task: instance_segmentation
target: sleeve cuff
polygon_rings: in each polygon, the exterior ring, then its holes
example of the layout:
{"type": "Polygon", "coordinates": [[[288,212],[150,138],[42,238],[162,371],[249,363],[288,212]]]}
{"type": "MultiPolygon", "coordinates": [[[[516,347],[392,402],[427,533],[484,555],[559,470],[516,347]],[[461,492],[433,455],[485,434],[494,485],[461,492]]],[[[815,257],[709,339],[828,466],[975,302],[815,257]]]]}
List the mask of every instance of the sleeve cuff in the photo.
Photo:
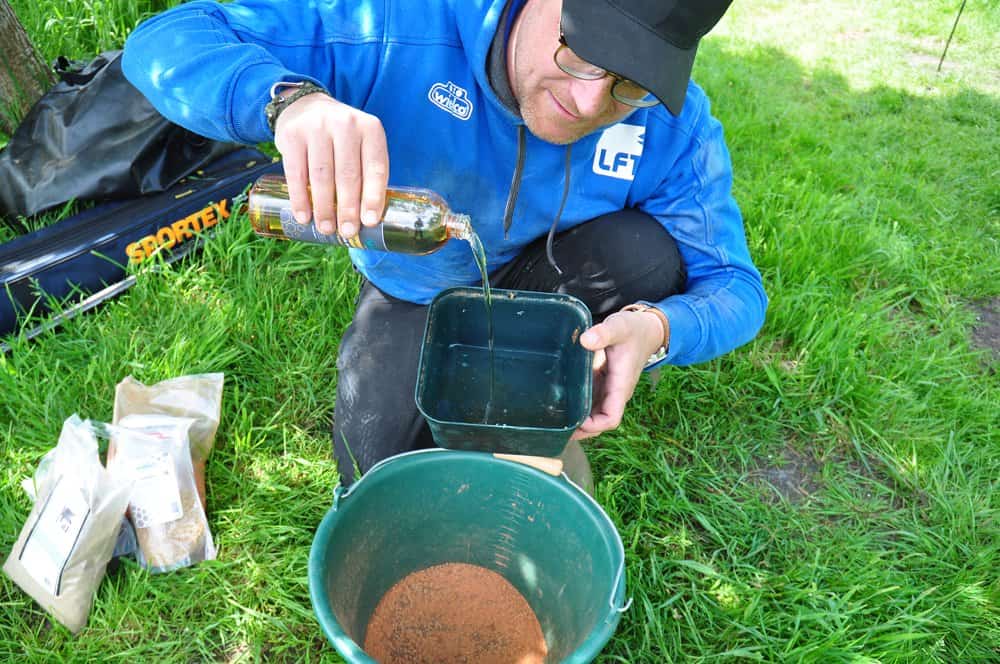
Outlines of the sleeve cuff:
{"type": "Polygon", "coordinates": [[[325,89],[324,85],[315,78],[294,73],[282,67],[269,62],[262,62],[244,70],[233,86],[234,91],[231,106],[233,110],[231,133],[249,144],[273,140],[274,136],[267,123],[265,108],[270,101],[270,89],[275,83],[283,81],[290,82],[307,81],[325,89]]]}
{"type": "Polygon", "coordinates": [[[666,315],[670,325],[670,337],[666,355],[662,360],[645,368],[648,371],[659,368],[666,364],[686,364],[682,359],[699,345],[701,328],[696,314],[681,298],[669,298],[661,302],[640,301],[644,303],[657,308],[666,315]]]}

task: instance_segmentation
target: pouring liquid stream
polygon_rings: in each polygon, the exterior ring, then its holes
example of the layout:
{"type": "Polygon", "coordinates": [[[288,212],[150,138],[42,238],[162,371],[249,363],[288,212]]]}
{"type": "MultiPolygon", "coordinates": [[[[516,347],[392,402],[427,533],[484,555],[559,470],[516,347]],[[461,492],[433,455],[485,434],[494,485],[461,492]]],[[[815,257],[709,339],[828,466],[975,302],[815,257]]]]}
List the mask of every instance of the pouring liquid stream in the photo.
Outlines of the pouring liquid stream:
{"type": "Polygon", "coordinates": [[[495,365],[494,342],[494,331],[492,309],[492,300],[485,250],[479,237],[474,231],[470,231],[468,239],[473,256],[481,274],[487,318],[489,361],[489,397],[485,406],[482,423],[489,424],[495,390],[495,365]]]}

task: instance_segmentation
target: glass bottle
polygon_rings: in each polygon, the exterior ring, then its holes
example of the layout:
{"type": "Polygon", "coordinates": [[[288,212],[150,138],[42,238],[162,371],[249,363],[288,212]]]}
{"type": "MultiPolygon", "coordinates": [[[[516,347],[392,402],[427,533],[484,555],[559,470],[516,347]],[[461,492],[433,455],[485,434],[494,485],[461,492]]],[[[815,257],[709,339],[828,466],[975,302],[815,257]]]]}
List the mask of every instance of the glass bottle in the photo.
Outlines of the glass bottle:
{"type": "Polygon", "coordinates": [[[259,236],[324,244],[335,244],[355,248],[411,254],[428,254],[440,249],[451,238],[468,240],[472,232],[470,217],[450,210],[446,202],[436,193],[426,189],[407,187],[392,187],[386,191],[386,206],[380,223],[375,226],[361,226],[359,232],[350,238],[343,238],[337,232],[327,235],[319,233],[314,222],[300,224],[293,217],[286,179],[279,174],[264,174],[252,185],[248,193],[247,208],[253,229],[259,236]]]}

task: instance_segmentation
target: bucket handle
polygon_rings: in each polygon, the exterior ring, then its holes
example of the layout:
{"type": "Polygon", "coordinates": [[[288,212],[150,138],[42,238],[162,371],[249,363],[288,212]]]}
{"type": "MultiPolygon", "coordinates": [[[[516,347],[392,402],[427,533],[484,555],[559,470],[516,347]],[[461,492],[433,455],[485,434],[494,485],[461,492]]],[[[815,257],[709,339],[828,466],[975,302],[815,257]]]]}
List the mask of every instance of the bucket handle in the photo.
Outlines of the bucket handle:
{"type": "Polygon", "coordinates": [[[345,487],[339,482],[333,492],[333,501],[331,509],[336,512],[341,500],[345,499],[367,478],[389,462],[402,457],[411,456],[428,453],[433,453],[440,450],[433,448],[415,450],[384,458],[374,465],[350,486],[345,487]]]}
{"type": "Polygon", "coordinates": [[[618,606],[616,604],[616,597],[618,588],[625,570],[625,562],[623,558],[619,566],[613,585],[614,590],[609,601],[610,608],[617,613],[621,614],[627,611],[632,604],[634,598],[630,597],[624,605],[618,606]]]}
{"type": "Polygon", "coordinates": [[[338,511],[339,503],[341,499],[345,494],[350,492],[350,488],[345,489],[342,485],[338,483],[333,492],[333,499],[331,509],[333,511],[338,511]]]}
{"type": "MultiPolygon", "coordinates": [[[[609,601],[609,605],[613,612],[621,614],[628,610],[632,604],[634,598],[630,597],[624,604],[620,603],[624,600],[618,598],[618,588],[625,572],[625,554],[623,546],[619,540],[618,552],[619,552],[620,561],[613,585],[613,589],[609,601]]],[[[597,500],[570,478],[567,473],[562,472],[562,479],[577,490],[585,499],[589,500],[598,511],[610,522],[610,518],[602,506],[596,501],[597,500]]]]}

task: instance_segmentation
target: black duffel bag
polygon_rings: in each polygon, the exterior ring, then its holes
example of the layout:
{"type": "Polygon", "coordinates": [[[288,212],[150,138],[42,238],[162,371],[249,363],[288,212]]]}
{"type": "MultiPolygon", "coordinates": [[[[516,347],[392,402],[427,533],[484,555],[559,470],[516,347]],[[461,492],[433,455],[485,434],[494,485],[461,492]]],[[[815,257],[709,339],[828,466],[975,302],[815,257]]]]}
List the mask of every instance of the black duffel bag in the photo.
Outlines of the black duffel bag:
{"type": "Polygon", "coordinates": [[[30,110],[0,154],[0,217],[32,216],[72,201],[125,199],[166,191],[180,180],[239,146],[208,139],[167,121],[125,77],[121,69],[121,50],[106,52],[89,61],[72,61],[60,56],[53,66],[60,79],[30,110]]]}

